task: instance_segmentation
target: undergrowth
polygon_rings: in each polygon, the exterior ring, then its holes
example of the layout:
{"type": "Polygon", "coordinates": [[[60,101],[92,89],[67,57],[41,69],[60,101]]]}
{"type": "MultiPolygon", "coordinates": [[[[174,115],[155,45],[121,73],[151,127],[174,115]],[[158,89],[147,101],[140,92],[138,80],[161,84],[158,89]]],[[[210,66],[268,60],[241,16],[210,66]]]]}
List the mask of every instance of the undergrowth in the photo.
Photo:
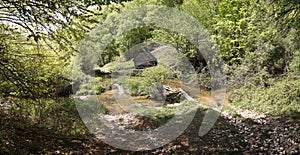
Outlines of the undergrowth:
{"type": "Polygon", "coordinates": [[[273,115],[287,114],[292,115],[300,113],[300,77],[295,74],[290,74],[290,75],[283,77],[278,78],[273,84],[267,87],[251,86],[253,87],[242,87],[231,92],[229,99],[231,103],[243,109],[248,109],[273,115]]]}

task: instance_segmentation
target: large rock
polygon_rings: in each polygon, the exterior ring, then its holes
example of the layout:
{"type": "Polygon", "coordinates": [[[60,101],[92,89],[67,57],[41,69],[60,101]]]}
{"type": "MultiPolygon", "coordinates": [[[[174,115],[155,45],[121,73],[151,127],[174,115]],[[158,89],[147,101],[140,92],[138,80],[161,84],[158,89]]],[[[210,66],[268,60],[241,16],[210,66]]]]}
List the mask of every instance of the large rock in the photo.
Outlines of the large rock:
{"type": "Polygon", "coordinates": [[[176,91],[170,91],[166,93],[166,104],[170,104],[179,103],[183,100],[182,97],[183,97],[180,91],[178,90],[174,90],[176,91]]]}
{"type": "Polygon", "coordinates": [[[164,92],[164,88],[162,84],[158,82],[154,83],[150,86],[149,90],[150,98],[150,99],[158,101],[164,101],[166,97],[165,98],[164,92]]]}
{"type": "Polygon", "coordinates": [[[174,89],[168,86],[164,85],[163,85],[160,83],[153,83],[151,87],[149,88],[150,98],[150,99],[158,101],[165,101],[165,104],[170,104],[179,103],[186,98],[184,96],[182,93],[179,89],[174,89]]]}

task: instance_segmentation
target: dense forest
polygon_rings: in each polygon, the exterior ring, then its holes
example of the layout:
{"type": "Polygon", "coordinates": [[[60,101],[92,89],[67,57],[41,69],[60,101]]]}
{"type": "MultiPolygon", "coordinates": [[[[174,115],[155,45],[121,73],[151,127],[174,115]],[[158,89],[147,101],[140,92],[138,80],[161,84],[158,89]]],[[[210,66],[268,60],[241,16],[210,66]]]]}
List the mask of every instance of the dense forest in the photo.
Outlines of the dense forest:
{"type": "Polygon", "coordinates": [[[233,154],[298,154],[300,149],[300,4],[298,0],[281,1],[277,0],[107,0],[76,0],[70,1],[44,0],[40,1],[32,0],[0,0],[0,125],[0,154],[233,154]],[[176,110],[194,107],[199,102],[209,107],[197,107],[194,118],[183,134],[172,141],[155,149],[141,148],[130,151],[108,145],[95,137],[80,110],[96,109],[93,104],[81,106],[77,104],[81,97],[88,98],[95,95],[98,100],[96,104],[106,116],[114,117],[116,122],[128,128],[140,131],[158,128],[176,115],[176,110]],[[147,50],[157,58],[158,65],[137,70],[133,61],[141,48],[147,50]],[[209,109],[219,109],[215,125],[203,136],[198,136],[198,128],[209,109]],[[115,104],[114,98],[121,104],[128,104],[123,98],[113,97],[113,91],[122,90],[123,86],[125,93],[135,100],[141,100],[136,108],[128,110],[115,104]],[[153,100],[169,102],[146,108],[142,104],[153,100]],[[211,102],[213,91],[218,98],[223,98],[217,103],[211,102]],[[167,96],[162,95],[161,88],[170,91],[167,96]],[[177,100],[176,95],[184,96],[187,101],[177,100]],[[128,71],[132,74],[128,80],[128,71]],[[185,88],[181,83],[188,83],[185,88]],[[215,67],[220,74],[215,73],[215,67]],[[178,107],[173,105],[181,103],[178,107]],[[178,81],[181,85],[175,85],[178,81]]]}

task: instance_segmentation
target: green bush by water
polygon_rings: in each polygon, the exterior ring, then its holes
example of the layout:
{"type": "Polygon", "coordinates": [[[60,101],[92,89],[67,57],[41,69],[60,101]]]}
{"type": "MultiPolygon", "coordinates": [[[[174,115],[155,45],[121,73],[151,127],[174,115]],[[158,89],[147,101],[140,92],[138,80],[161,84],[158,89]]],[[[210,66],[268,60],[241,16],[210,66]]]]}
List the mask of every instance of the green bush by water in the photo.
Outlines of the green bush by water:
{"type": "Polygon", "coordinates": [[[174,73],[170,69],[165,67],[162,65],[158,65],[158,66],[147,68],[140,74],[148,83],[160,82],[161,83],[165,82],[165,81],[174,77],[174,73]]]}
{"type": "Polygon", "coordinates": [[[140,76],[121,77],[119,80],[120,84],[123,86],[127,93],[133,96],[138,96],[149,95],[149,90],[148,90],[152,83],[157,83],[155,82],[161,83],[165,82],[165,81],[174,77],[174,73],[169,69],[161,65],[159,65],[154,67],[148,68],[146,68],[143,72],[138,75],[140,76]]]}

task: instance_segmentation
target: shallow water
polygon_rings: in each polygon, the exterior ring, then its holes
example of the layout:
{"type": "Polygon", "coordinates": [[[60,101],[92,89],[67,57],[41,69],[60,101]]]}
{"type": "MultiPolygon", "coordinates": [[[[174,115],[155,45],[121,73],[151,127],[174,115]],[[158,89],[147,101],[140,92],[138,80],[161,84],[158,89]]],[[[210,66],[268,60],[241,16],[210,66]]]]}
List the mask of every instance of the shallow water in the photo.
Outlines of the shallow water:
{"type": "MultiPolygon", "coordinates": [[[[100,103],[105,105],[109,110],[110,108],[110,113],[114,114],[119,113],[126,113],[126,109],[124,109],[124,105],[129,106],[127,105],[142,104],[146,104],[156,106],[163,106],[164,104],[163,102],[159,102],[153,101],[148,99],[147,96],[127,96],[125,97],[129,99],[126,101],[125,100],[121,103],[119,103],[121,99],[117,100],[115,95],[114,94],[119,90],[115,89],[113,90],[108,90],[101,94],[97,96],[100,103]],[[132,101],[135,103],[122,103],[124,102],[129,102],[132,101]]],[[[191,96],[199,101],[200,103],[216,107],[217,106],[218,106],[215,100],[212,96],[210,91],[202,90],[198,89],[200,90],[194,90],[194,92],[197,92],[197,94],[193,94],[193,92],[190,93],[191,96]]],[[[174,89],[178,89],[182,88],[181,82],[177,80],[168,80],[168,81],[163,84],[169,86],[174,89]]],[[[114,80],[110,78],[108,76],[104,78],[103,79],[104,82],[111,82],[114,80]]],[[[194,87],[193,89],[190,89],[190,91],[193,91],[194,87]]]]}

